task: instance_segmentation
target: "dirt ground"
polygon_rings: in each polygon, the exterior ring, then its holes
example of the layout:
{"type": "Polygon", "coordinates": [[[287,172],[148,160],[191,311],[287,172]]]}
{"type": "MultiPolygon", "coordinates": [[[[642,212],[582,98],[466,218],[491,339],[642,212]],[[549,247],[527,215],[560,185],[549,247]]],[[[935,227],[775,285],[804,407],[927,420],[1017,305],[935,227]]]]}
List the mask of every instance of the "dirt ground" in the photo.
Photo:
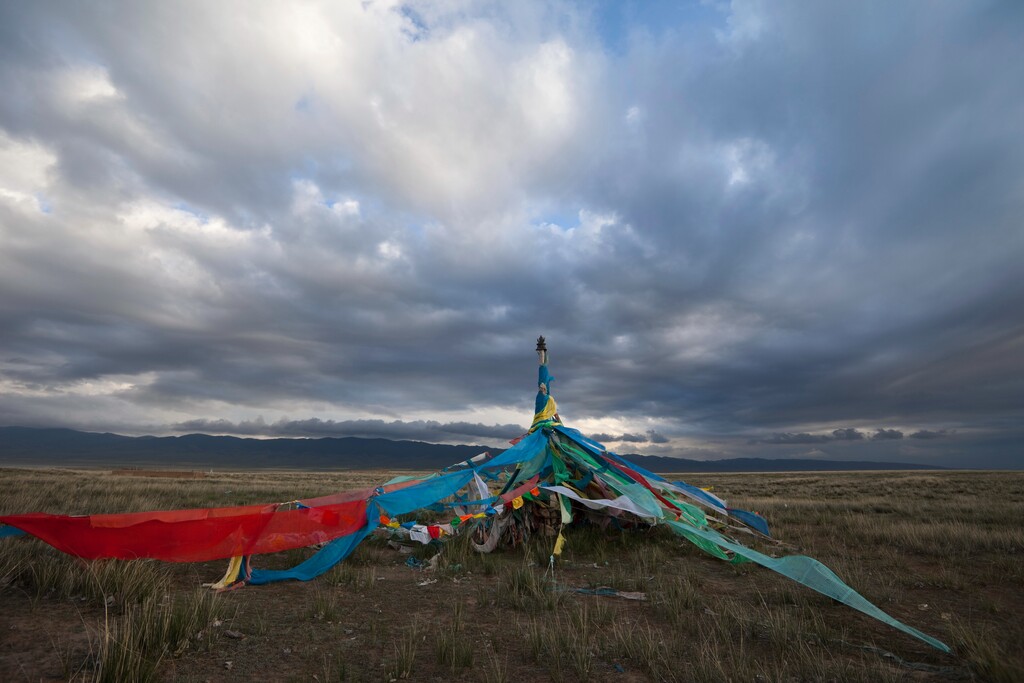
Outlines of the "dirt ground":
{"type": "MultiPolygon", "coordinates": [[[[895,617],[952,645],[950,656],[766,570],[748,565],[736,568],[705,555],[677,537],[659,532],[570,532],[567,550],[550,575],[543,538],[530,547],[482,556],[448,555],[435,572],[409,567],[407,560],[437,552],[428,546],[408,555],[388,547],[383,538],[366,541],[350,559],[319,580],[243,588],[218,595],[217,617],[190,637],[185,648],[159,658],[156,681],[442,680],[447,681],[574,680],[836,680],[1019,680],[1024,582],[1020,568],[1024,542],[1014,528],[1024,516],[1024,474],[955,473],[692,475],[685,479],[700,486],[716,480],[715,491],[733,503],[764,511],[778,537],[831,566],[859,591],[895,617]],[[575,592],[599,587],[643,595],[643,600],[575,592]],[[964,535],[930,551],[933,535],[949,536],[948,527],[964,535]]],[[[104,627],[120,618],[125,605],[45,587],[42,567],[57,555],[35,540],[3,539],[0,553],[28,547],[35,570],[8,571],[0,591],[0,681],[93,680],[104,627]]],[[[168,565],[150,562],[168,573],[165,591],[186,595],[223,574],[224,563],[168,565]]],[[[260,567],[291,567],[308,550],[258,558],[260,567]]],[[[0,470],[5,493],[24,483],[24,472],[0,470]]],[[[212,495],[240,481],[214,478],[212,495]]],[[[173,480],[151,480],[146,485],[181,486],[173,480]]],[[[86,484],[101,473],[75,473],[86,484]]],[[[304,475],[265,484],[287,486],[304,475]]],[[[265,492],[256,488],[225,504],[265,492]]],[[[71,475],[49,472],[57,483],[71,475]]]]}

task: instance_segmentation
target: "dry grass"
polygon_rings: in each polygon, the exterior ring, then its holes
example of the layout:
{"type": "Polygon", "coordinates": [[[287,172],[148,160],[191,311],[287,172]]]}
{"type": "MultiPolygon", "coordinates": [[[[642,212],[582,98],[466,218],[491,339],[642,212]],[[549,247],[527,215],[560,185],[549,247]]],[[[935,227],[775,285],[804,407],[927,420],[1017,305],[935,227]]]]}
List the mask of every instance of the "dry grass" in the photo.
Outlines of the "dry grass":
{"type": "MultiPolygon", "coordinates": [[[[625,675],[623,680],[776,681],[1024,680],[1020,651],[1024,628],[1017,615],[1024,606],[1024,473],[915,472],[683,476],[691,484],[710,485],[733,505],[764,512],[784,546],[761,546],[767,552],[804,552],[825,562],[862,594],[898,618],[950,643],[956,654],[947,656],[767,571],[747,566],[735,568],[710,558],[664,529],[628,533],[570,526],[566,550],[553,579],[545,566],[551,540],[534,538],[524,551],[479,556],[458,540],[444,547],[439,571],[427,574],[405,567],[404,557],[374,539],[363,543],[349,560],[315,582],[278,584],[228,593],[208,605],[196,585],[219,576],[223,564],[174,565],[151,562],[78,562],[30,538],[0,541],[0,680],[180,680],[243,678],[254,680],[598,680],[625,675]],[[570,589],[602,586],[646,593],[645,602],[586,595],[570,589]]],[[[201,479],[116,477],[104,471],[0,469],[0,511],[46,511],[78,514],[283,501],[380,483],[386,473],[212,473],[201,479]]],[[[257,558],[259,567],[281,568],[306,558],[311,550],[257,558]]]]}

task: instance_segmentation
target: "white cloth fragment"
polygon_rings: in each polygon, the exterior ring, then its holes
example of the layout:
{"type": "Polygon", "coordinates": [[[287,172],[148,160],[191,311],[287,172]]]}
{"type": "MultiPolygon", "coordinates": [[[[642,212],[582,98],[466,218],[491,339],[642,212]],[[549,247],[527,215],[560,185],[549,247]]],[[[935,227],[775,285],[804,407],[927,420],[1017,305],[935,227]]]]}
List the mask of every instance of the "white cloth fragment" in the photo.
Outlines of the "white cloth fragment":
{"type": "Polygon", "coordinates": [[[630,512],[644,519],[657,519],[657,516],[650,511],[640,506],[627,496],[623,495],[612,499],[589,499],[581,496],[574,491],[564,486],[541,486],[540,488],[566,496],[592,509],[611,508],[630,512]]]}

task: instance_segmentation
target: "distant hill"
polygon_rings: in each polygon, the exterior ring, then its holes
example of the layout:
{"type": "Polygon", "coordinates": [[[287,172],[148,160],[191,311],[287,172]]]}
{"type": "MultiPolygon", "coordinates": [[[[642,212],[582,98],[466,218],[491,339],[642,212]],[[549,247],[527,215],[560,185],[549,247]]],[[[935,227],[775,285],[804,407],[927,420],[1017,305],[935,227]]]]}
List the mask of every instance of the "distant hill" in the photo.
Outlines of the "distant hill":
{"type": "MultiPolygon", "coordinates": [[[[273,468],[327,470],[334,469],[393,469],[434,470],[459,462],[486,451],[496,454],[503,450],[481,446],[462,446],[353,437],[302,439],[289,438],[259,439],[199,434],[165,437],[146,436],[136,437],[53,428],[0,427],[0,464],[50,466],[145,466],[232,469],[273,468]]],[[[940,469],[935,467],[903,463],[747,458],[705,461],[653,456],[625,455],[629,459],[648,470],[662,472],[751,472],[940,469]]]]}

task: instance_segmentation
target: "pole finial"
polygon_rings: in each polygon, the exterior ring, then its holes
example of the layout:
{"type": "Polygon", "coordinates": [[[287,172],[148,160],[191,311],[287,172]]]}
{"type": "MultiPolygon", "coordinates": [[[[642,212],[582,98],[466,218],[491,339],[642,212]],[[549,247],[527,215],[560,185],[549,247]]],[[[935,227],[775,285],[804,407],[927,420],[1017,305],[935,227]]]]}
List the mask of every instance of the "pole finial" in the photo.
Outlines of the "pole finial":
{"type": "Polygon", "coordinates": [[[536,351],[538,355],[540,365],[547,365],[547,350],[546,341],[543,335],[540,335],[537,340],[536,351]]]}

